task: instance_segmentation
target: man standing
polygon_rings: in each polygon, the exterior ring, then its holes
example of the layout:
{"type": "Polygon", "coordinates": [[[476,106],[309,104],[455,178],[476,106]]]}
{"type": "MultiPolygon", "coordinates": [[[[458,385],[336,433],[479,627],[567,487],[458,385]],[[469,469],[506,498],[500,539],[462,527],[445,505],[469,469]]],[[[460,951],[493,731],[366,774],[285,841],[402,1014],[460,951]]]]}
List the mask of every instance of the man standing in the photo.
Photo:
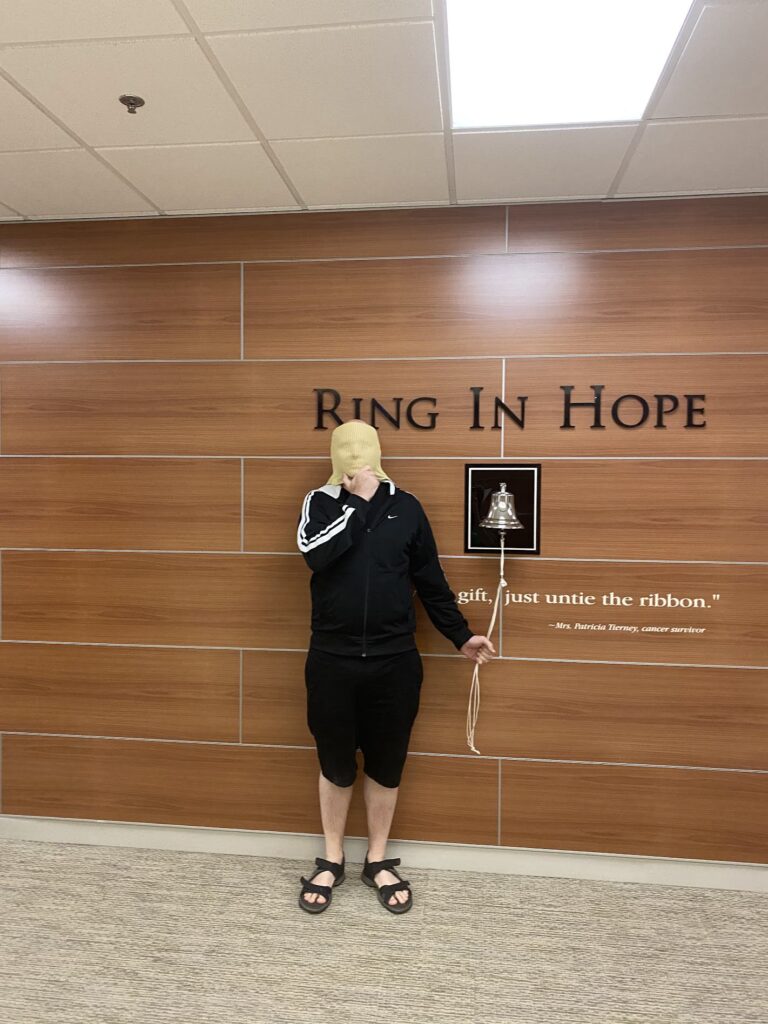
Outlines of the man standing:
{"type": "Polygon", "coordinates": [[[359,746],[364,756],[364,794],[368,823],[368,847],[361,880],[378,891],[379,902],[393,913],[404,913],[414,904],[410,884],[394,869],[401,859],[384,857],[413,723],[418,710],[424,667],[413,637],[416,625],[412,597],[414,587],[433,623],[467,659],[482,663],[496,653],[488,637],[473,634],[456,603],[441,566],[429,520],[416,496],[396,486],[380,466],[381,453],[377,430],[357,418],[335,427],[331,439],[332,474],[326,484],[305,495],[297,527],[297,545],[311,570],[312,632],[305,667],[308,726],[315,739],[320,766],[319,791],[326,857],[316,857],[317,870],[304,883],[298,900],[303,909],[316,914],[328,908],[334,887],[345,879],[344,830],[357,769],[356,752],[359,746]]]}

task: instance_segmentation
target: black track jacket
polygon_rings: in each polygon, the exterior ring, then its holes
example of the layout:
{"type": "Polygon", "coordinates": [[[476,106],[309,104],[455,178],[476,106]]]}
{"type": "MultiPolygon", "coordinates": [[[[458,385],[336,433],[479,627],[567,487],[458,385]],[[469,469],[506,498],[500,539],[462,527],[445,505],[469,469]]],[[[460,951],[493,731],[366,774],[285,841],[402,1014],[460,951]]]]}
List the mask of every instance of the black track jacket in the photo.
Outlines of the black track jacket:
{"type": "Polygon", "coordinates": [[[412,599],[414,587],[435,627],[459,649],[474,634],[459,609],[439,561],[432,530],[423,507],[413,493],[400,489],[391,479],[383,479],[370,502],[338,485],[328,484],[305,494],[297,526],[297,544],[312,572],[310,583],[312,606],[310,647],[336,654],[362,656],[397,653],[416,648],[414,637],[416,622],[412,599]]]}

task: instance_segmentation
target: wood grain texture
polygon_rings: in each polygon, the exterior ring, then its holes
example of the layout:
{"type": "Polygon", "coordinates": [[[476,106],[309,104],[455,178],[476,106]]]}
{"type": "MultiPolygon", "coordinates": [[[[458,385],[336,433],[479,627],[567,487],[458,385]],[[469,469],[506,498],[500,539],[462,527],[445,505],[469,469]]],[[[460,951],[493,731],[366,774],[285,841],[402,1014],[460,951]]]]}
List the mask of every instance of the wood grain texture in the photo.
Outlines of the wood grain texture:
{"type": "MultiPolygon", "coordinates": [[[[768,769],[768,752],[764,739],[768,725],[768,672],[684,667],[545,662],[503,659],[483,665],[480,674],[481,700],[475,738],[482,757],[585,760],[663,765],[693,765],[716,768],[768,769]]],[[[306,691],[304,675],[306,652],[248,651],[244,653],[243,739],[249,743],[313,745],[306,722],[306,691]]],[[[411,752],[468,755],[466,717],[473,666],[466,658],[425,656],[419,712],[411,736],[411,752]]]]}
{"type": "MultiPolygon", "coordinates": [[[[649,461],[545,461],[542,465],[542,486],[546,499],[542,512],[542,554],[548,557],[642,559],[756,561],[765,560],[764,509],[768,501],[768,472],[763,461],[649,461]],[[590,524],[590,530],[574,530],[574,500],[581,520],[590,524]]],[[[39,547],[228,550],[240,550],[240,460],[226,459],[13,458],[0,460],[0,543],[4,547],[39,547]]],[[[245,459],[245,551],[296,552],[296,520],[306,491],[323,484],[331,463],[318,458],[285,460],[245,459]]],[[[395,483],[418,496],[430,519],[441,555],[464,555],[462,507],[454,498],[463,491],[464,463],[459,459],[440,460],[397,458],[382,461],[395,483]]]]}
{"type": "MultiPolygon", "coordinates": [[[[667,356],[646,357],[638,356],[582,358],[507,359],[505,403],[520,415],[523,406],[518,396],[527,396],[524,428],[506,416],[504,435],[504,455],[522,458],[604,456],[766,457],[764,381],[768,372],[768,355],[717,356],[704,354],[695,358],[667,356]],[[571,386],[571,402],[595,402],[594,385],[601,385],[602,429],[596,428],[593,408],[571,408],[571,430],[564,427],[565,392],[561,388],[571,386]],[[665,426],[656,427],[656,394],[677,396],[680,405],[662,421],[665,426]],[[651,405],[644,423],[641,403],[631,399],[622,404],[616,416],[625,424],[641,424],[635,427],[614,423],[610,407],[625,394],[639,395],[651,405]],[[686,428],[686,394],[707,396],[692,403],[705,411],[692,420],[705,426],[686,428]]],[[[483,402],[483,423],[492,424],[492,398],[483,402]]]]}
{"type": "Polygon", "coordinates": [[[620,249],[660,249],[669,248],[768,245],[768,197],[762,195],[746,196],[734,197],[698,197],[658,200],[619,200],[545,204],[522,204],[509,206],[508,243],[510,252],[527,252],[620,249]]]}
{"type": "Polygon", "coordinates": [[[307,725],[307,696],[305,678],[305,664],[308,651],[256,651],[248,650],[243,652],[243,741],[247,743],[297,745],[314,747],[314,739],[307,725]]]}
{"type": "Polygon", "coordinates": [[[358,348],[372,355],[384,352],[391,356],[438,353],[443,356],[647,352],[764,351],[768,314],[768,248],[736,250],[479,256],[470,258],[309,263],[253,264],[245,267],[245,349],[247,357],[345,357],[358,348]]]}
{"type": "Polygon", "coordinates": [[[61,270],[0,270],[0,360],[152,359],[240,359],[240,267],[236,265],[100,268],[73,268],[61,270]]]}
{"type": "MultiPolygon", "coordinates": [[[[441,564],[448,584],[458,600],[458,607],[468,621],[470,628],[477,634],[485,634],[491,616],[491,602],[497,586],[499,565],[497,559],[478,556],[469,556],[462,558],[443,558],[441,564]],[[467,592],[472,588],[483,588],[490,597],[487,602],[477,601],[463,602],[462,594],[467,592]]],[[[421,601],[415,598],[414,603],[416,615],[416,634],[418,646],[426,653],[447,654],[457,655],[457,648],[433,626],[421,601]]]]}
{"type": "MultiPolygon", "coordinates": [[[[331,475],[330,440],[328,436],[325,456],[308,459],[244,459],[244,549],[256,551],[297,552],[297,527],[303,499],[309,490],[323,486],[331,475]]],[[[385,471],[395,475],[388,466],[385,471]]],[[[387,462],[383,456],[383,469],[387,462]]]]}
{"type": "MultiPolygon", "coordinates": [[[[466,758],[434,757],[408,754],[390,835],[392,839],[418,840],[496,845],[498,833],[498,767],[495,761],[470,760],[466,758]]],[[[363,816],[361,786],[358,785],[353,801],[360,810],[356,815],[354,805],[351,810],[352,835],[368,835],[363,816]]],[[[361,770],[365,760],[358,754],[361,770]]]]}
{"type": "Polygon", "coordinates": [[[289,213],[285,214],[172,217],[0,225],[0,268],[59,266],[86,264],[135,264],[355,257],[413,256],[505,251],[505,208],[501,206],[476,206],[468,207],[289,213]]]}
{"type": "MultiPolygon", "coordinates": [[[[755,461],[657,460],[550,460],[542,461],[541,553],[546,557],[567,558],[730,561],[766,561],[765,509],[768,505],[768,463],[755,461]]],[[[311,489],[324,485],[331,470],[330,458],[300,460],[245,459],[245,545],[248,550],[289,551],[296,550],[296,519],[286,514],[286,501],[295,504],[311,489]]],[[[464,555],[463,520],[464,459],[387,458],[388,444],[382,455],[382,467],[398,486],[416,495],[428,515],[441,556],[464,555]]],[[[489,463],[526,462],[513,456],[506,460],[482,460],[489,463]]],[[[511,534],[507,539],[507,551],[512,543],[511,534]]]]}
{"type": "MultiPolygon", "coordinates": [[[[475,633],[487,632],[498,575],[496,555],[463,556],[461,495],[465,462],[542,461],[542,557],[507,558],[508,604],[493,638],[505,658],[482,667],[477,741],[483,757],[469,756],[464,727],[473,665],[435,630],[417,599],[417,641],[426,665],[421,704],[391,834],[393,839],[497,844],[499,767],[505,846],[764,862],[768,643],[765,564],[765,552],[765,340],[768,321],[768,195],[695,199],[69,222],[0,225],[0,624],[0,812],[321,834],[316,751],[307,728],[303,668],[310,631],[310,572],[294,545],[300,498],[329,477],[332,416],[316,431],[314,388],[337,389],[340,418],[370,418],[370,402],[436,398],[436,430],[378,420],[385,471],[422,501],[432,523],[446,577],[475,633]],[[609,407],[620,395],[704,394],[706,428],[682,430],[683,409],[668,416],[666,430],[612,424],[609,407]],[[546,603],[544,595],[701,596],[712,606],[694,610],[546,603]],[[593,399],[590,384],[605,384],[603,430],[590,429],[588,409],[574,410],[575,430],[562,430],[563,385],[571,384],[576,402],[593,399]],[[704,627],[700,634],[554,629],[556,623],[704,627]],[[493,397],[526,396],[526,428],[493,422],[493,397]],[[240,360],[240,273],[245,284],[245,356],[240,360]],[[481,429],[472,430],[472,386],[481,388],[481,429]]],[[[358,781],[346,832],[366,835],[365,809],[358,781]]],[[[430,403],[421,403],[416,419],[427,427],[430,403]]],[[[624,402],[625,420],[635,422],[638,405],[624,402]]]]}
{"type": "Polygon", "coordinates": [[[2,805],[4,813],[161,823],[209,827],[263,829],[283,831],[321,831],[316,784],[316,752],[309,750],[246,747],[236,744],[179,743],[41,736],[5,735],[2,754],[2,805]]]}
{"type": "Polygon", "coordinates": [[[768,505],[768,461],[712,460],[671,461],[634,459],[627,461],[544,462],[546,504],[542,510],[542,552],[551,557],[610,558],[663,560],[766,561],[765,509],[768,505]],[[576,521],[589,527],[575,529],[576,521]]]}
{"type": "Polygon", "coordinates": [[[21,457],[0,459],[0,547],[46,547],[220,550],[241,550],[240,461],[232,459],[191,459],[27,458],[21,457]]]}
{"type": "MultiPolygon", "coordinates": [[[[767,566],[643,563],[555,562],[515,559],[504,566],[511,603],[502,607],[503,655],[514,657],[659,662],[692,665],[726,665],[768,667],[768,629],[764,609],[768,570],[767,566]],[[662,599],[703,599],[709,607],[693,608],[640,606],[640,599],[656,593],[662,599]],[[549,594],[555,599],[582,595],[595,595],[595,606],[546,602],[549,594]],[[647,626],[704,628],[704,633],[641,632],[647,626]],[[636,626],[638,631],[577,629],[576,623],[636,626]],[[612,594],[633,599],[633,605],[602,604],[602,596],[612,594]],[[556,629],[557,622],[567,623],[570,629],[556,629]]],[[[480,615],[478,601],[464,606],[468,618],[475,622],[480,615]]],[[[457,582],[469,582],[470,573],[457,573],[457,582]]]]}
{"type": "Polygon", "coordinates": [[[98,736],[232,742],[238,741],[240,712],[239,651],[230,651],[159,648],[149,649],[79,645],[1,642],[0,647],[0,727],[1,731],[64,733],[98,736]]]}
{"type": "MultiPolygon", "coordinates": [[[[74,364],[6,365],[2,367],[2,433],[4,454],[328,455],[333,418],[325,416],[326,429],[315,430],[317,389],[333,389],[341,396],[337,409],[342,419],[370,415],[372,397],[380,400],[394,417],[401,398],[399,430],[378,413],[382,449],[392,455],[459,455],[467,459],[499,456],[503,421],[505,455],[525,458],[600,455],[664,456],[765,456],[762,380],[768,366],[768,355],[727,357],[703,355],[694,361],[684,356],[515,359],[506,362],[506,406],[525,418],[522,428],[500,409],[494,423],[494,397],[500,397],[501,360],[459,360],[176,364],[74,364]],[[656,393],[677,395],[681,406],[657,429],[653,410],[643,424],[633,428],[612,422],[610,408],[624,394],[638,394],[653,405],[656,393]],[[592,408],[573,408],[571,429],[564,429],[564,387],[570,386],[572,402],[594,402],[593,384],[605,386],[601,397],[603,429],[591,429],[595,419],[592,408]],[[685,429],[685,394],[706,396],[692,402],[705,410],[693,420],[705,426],[685,429]],[[479,388],[479,429],[472,429],[473,387],[479,388]],[[421,428],[407,422],[406,405],[419,398],[412,415],[421,428]],[[290,424],[286,430],[274,429],[277,422],[290,424]]],[[[636,423],[642,418],[638,401],[630,400],[619,409],[623,423],[636,423]]]]}
{"type": "MultiPolygon", "coordinates": [[[[402,362],[398,361],[166,364],[75,364],[5,365],[0,369],[2,393],[2,449],[4,454],[219,455],[328,455],[335,418],[326,415],[323,429],[315,429],[317,400],[314,389],[334,389],[342,396],[337,410],[342,421],[356,416],[354,397],[361,397],[360,415],[369,420],[372,397],[380,400],[395,418],[398,397],[402,399],[399,430],[380,414],[374,417],[383,444],[391,454],[484,456],[500,454],[500,431],[471,430],[470,384],[497,393],[501,386],[501,360],[402,362]],[[406,406],[420,397],[426,399],[412,407],[413,424],[408,422],[406,406]]],[[[325,407],[335,404],[329,397],[325,407]]]]}
{"type": "MultiPolygon", "coordinates": [[[[473,206],[469,207],[228,216],[143,218],[103,221],[0,224],[0,268],[231,260],[332,258],[431,255],[504,251],[506,209],[502,206],[473,206]]],[[[759,245],[768,243],[768,201],[764,195],[637,201],[608,201],[509,205],[508,238],[509,252],[530,252],[617,249],[648,249],[759,245]]]]}
{"type": "MultiPolygon", "coordinates": [[[[3,639],[16,640],[306,649],[310,633],[310,571],[300,554],[294,556],[24,551],[3,552],[3,639]]],[[[461,584],[468,574],[489,586],[493,567],[489,560],[466,559],[448,569],[449,583],[461,584]]],[[[425,650],[455,652],[456,648],[433,627],[419,603],[417,607],[417,635],[425,650]]]]}
{"type": "Polygon", "coordinates": [[[768,794],[768,774],[593,765],[529,763],[502,761],[502,845],[568,850],[599,850],[603,852],[768,863],[768,819],[764,813],[768,794]]]}
{"type": "MultiPolygon", "coordinates": [[[[503,659],[490,662],[480,668],[480,706],[474,742],[483,756],[641,763],[649,765],[694,765],[718,768],[768,769],[768,750],[764,739],[768,728],[768,671],[709,668],[531,661],[503,659]]],[[[473,665],[463,658],[426,657],[420,710],[411,738],[411,750],[463,754],[471,752],[466,741],[466,718],[473,665]]]]}
{"type": "MultiPolygon", "coordinates": [[[[315,750],[243,746],[235,744],[171,743],[42,736],[5,735],[2,750],[2,803],[3,813],[103,820],[150,822],[208,827],[237,828],[318,834],[322,832],[317,795],[319,767],[315,750]]],[[[496,844],[497,835],[497,763],[451,758],[428,758],[412,755],[404,768],[410,782],[396,809],[390,838],[496,844]]],[[[360,771],[348,820],[347,835],[366,835],[360,771]]]]}
{"type": "Polygon", "coordinates": [[[192,554],[7,551],[3,553],[3,639],[200,646],[292,648],[306,647],[309,637],[310,600],[307,567],[301,557],[192,554]]]}
{"type": "MultiPolygon", "coordinates": [[[[503,659],[481,668],[481,703],[475,741],[484,757],[546,758],[767,770],[764,737],[768,722],[768,689],[766,671],[651,666],[532,662],[503,659]]],[[[239,652],[29,644],[0,643],[0,730],[233,742],[239,738],[239,652]]],[[[245,651],[243,655],[243,739],[246,743],[312,747],[314,742],[306,724],[305,651],[245,651]]],[[[414,753],[468,754],[464,725],[473,666],[465,658],[426,657],[420,709],[409,746],[414,753]]]]}

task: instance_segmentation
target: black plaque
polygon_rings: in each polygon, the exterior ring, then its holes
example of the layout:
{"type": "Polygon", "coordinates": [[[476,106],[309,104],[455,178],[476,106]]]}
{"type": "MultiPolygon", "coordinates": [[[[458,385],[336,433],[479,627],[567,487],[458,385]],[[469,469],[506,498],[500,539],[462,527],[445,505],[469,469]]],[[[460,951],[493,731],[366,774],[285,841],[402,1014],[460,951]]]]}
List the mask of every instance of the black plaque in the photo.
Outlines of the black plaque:
{"type": "Polygon", "coordinates": [[[531,555],[540,555],[541,464],[523,463],[525,464],[505,463],[488,464],[465,464],[464,545],[464,553],[477,553],[499,551],[501,547],[501,534],[497,529],[479,527],[479,522],[488,514],[492,493],[499,490],[501,481],[506,484],[506,491],[514,496],[515,512],[524,529],[512,529],[505,532],[504,552],[531,555]]]}

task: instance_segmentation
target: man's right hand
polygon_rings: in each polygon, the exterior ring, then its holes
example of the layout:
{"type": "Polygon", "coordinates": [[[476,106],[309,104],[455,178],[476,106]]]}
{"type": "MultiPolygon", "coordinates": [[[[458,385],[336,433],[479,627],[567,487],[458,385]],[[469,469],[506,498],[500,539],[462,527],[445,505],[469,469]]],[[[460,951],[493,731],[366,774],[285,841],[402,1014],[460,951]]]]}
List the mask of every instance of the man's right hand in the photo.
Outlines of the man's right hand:
{"type": "Polygon", "coordinates": [[[370,501],[380,484],[380,480],[368,464],[360,469],[351,477],[346,473],[343,474],[343,486],[351,493],[356,494],[366,500],[370,501]]]}

